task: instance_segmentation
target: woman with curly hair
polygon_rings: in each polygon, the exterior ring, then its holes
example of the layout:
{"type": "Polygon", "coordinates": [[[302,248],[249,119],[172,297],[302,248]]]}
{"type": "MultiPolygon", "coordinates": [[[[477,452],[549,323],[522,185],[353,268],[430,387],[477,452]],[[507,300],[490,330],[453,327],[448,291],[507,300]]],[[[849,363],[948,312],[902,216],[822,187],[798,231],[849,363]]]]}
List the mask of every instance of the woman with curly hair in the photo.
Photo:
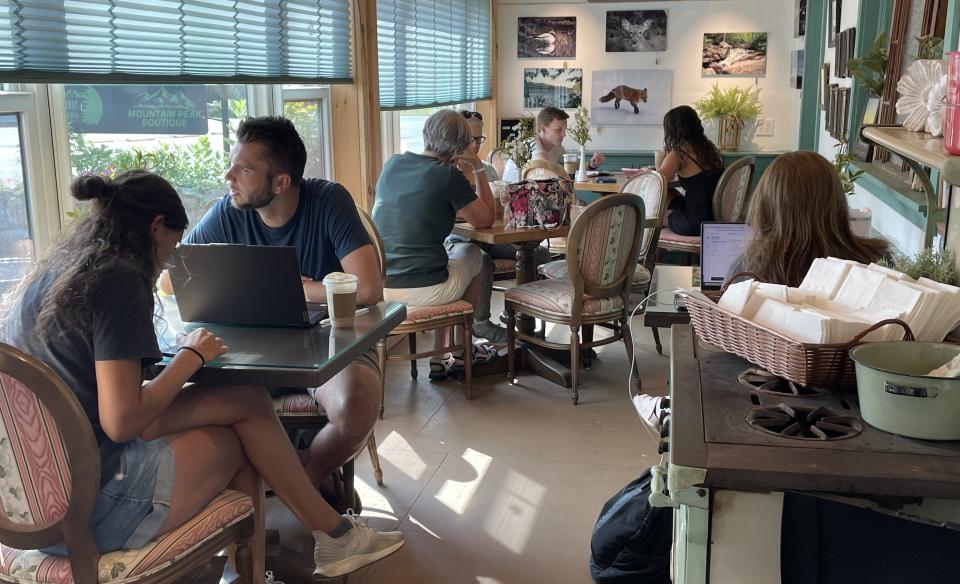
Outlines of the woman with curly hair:
{"type": "Polygon", "coordinates": [[[671,198],[665,223],[672,231],[680,235],[699,235],[701,222],[713,220],[712,208],[714,191],[724,169],[724,163],[718,148],[705,136],[702,124],[696,112],[690,106],[678,106],[668,111],[663,118],[665,157],[657,169],[668,181],[676,180],[685,193],[681,196],[677,194],[671,198]]]}

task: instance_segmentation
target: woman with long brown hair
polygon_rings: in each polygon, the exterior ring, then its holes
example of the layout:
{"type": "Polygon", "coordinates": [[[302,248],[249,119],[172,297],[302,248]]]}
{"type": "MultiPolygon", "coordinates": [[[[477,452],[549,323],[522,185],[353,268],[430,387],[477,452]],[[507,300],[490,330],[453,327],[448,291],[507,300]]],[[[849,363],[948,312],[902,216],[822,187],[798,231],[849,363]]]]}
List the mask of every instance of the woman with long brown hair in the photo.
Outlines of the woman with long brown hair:
{"type": "Polygon", "coordinates": [[[857,237],[850,230],[848,204],[839,179],[830,162],[816,152],[798,151],[781,155],[770,164],[756,187],[748,214],[748,220],[754,237],[731,270],[755,272],[761,281],[798,287],[815,258],[834,257],[866,263],[874,262],[888,253],[889,244],[885,239],[857,237]]]}

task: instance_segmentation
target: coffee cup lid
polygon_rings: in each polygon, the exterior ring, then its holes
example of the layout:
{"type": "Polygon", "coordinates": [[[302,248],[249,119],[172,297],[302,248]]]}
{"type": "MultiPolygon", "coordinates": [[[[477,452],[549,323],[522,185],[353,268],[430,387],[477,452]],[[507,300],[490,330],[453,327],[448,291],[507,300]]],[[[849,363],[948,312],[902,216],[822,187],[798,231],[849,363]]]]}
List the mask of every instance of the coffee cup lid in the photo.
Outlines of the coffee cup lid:
{"type": "Polygon", "coordinates": [[[324,276],[323,283],[351,283],[357,281],[357,276],[353,274],[346,273],[340,272],[332,272],[324,276]]]}

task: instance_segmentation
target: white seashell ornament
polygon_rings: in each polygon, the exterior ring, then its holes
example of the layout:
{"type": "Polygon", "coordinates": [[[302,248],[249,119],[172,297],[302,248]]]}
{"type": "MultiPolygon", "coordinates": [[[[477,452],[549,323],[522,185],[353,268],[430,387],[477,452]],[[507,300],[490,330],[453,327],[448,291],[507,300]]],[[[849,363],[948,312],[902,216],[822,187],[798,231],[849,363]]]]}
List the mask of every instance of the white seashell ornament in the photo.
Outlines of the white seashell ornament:
{"type": "Polygon", "coordinates": [[[943,62],[939,60],[921,59],[913,63],[899,81],[897,85],[897,90],[900,96],[896,103],[896,113],[906,116],[902,126],[910,131],[924,131],[930,113],[927,106],[927,101],[930,92],[943,76],[943,62]]]}
{"type": "Polygon", "coordinates": [[[927,101],[927,107],[929,114],[925,127],[925,130],[935,137],[942,136],[945,120],[948,77],[945,73],[940,80],[934,85],[929,93],[927,101]]]}

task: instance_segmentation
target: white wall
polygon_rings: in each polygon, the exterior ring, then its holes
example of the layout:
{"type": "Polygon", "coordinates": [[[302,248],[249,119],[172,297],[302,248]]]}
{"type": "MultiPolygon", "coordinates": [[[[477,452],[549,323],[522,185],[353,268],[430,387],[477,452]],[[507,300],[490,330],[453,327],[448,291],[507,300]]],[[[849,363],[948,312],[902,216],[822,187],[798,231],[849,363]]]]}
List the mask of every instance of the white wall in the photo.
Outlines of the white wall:
{"type": "MultiPolygon", "coordinates": [[[[768,32],[767,72],[764,78],[726,78],[717,80],[721,86],[759,84],[764,111],[763,117],[774,120],[774,134],[770,137],[753,136],[754,128],[750,124],[746,129],[741,149],[767,151],[792,150],[797,148],[801,92],[789,86],[791,50],[802,47],[802,40],[793,37],[793,16],[795,0],[735,0],[616,3],[585,4],[582,0],[570,3],[542,0],[499,0],[497,28],[498,40],[498,108],[501,119],[532,113],[523,109],[523,69],[537,67],[581,67],[584,71],[584,103],[593,104],[592,87],[592,71],[611,69],[671,69],[673,73],[672,105],[691,104],[706,93],[715,79],[701,77],[702,34],[716,32],[768,32]],[[667,50],[661,53],[606,53],[604,48],[606,11],[663,9],[667,11],[667,50]],[[575,59],[517,59],[517,18],[521,16],[577,16],[577,50],[575,59]]],[[[661,147],[663,138],[661,126],[610,126],[592,129],[591,150],[645,150],[661,147]]],[[[708,135],[715,139],[716,129],[708,126],[708,135]]]]}

